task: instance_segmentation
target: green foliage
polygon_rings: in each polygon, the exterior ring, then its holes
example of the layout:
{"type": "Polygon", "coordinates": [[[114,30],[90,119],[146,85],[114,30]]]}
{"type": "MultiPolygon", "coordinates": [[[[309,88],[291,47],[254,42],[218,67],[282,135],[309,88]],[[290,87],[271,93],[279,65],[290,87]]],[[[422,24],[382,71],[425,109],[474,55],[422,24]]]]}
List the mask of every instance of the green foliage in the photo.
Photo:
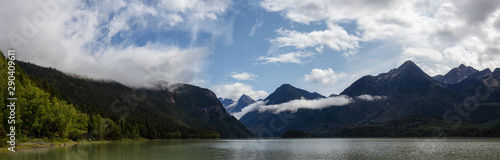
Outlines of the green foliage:
{"type": "MultiPolygon", "coordinates": [[[[15,122],[16,140],[21,142],[26,140],[29,138],[46,138],[54,140],[57,139],[69,139],[76,140],[84,138],[84,134],[87,130],[88,115],[80,112],[72,105],[41,89],[34,84],[20,67],[16,65],[15,76],[15,91],[17,100],[15,101],[16,109],[15,122]]],[[[6,106],[7,90],[7,60],[2,56],[0,59],[0,76],[0,90],[2,90],[0,103],[2,106],[6,106]]],[[[6,138],[6,132],[9,126],[8,121],[9,110],[4,109],[0,111],[0,119],[3,121],[0,124],[0,139],[5,140],[6,138]]],[[[5,143],[0,144],[5,145],[5,143]]]]}

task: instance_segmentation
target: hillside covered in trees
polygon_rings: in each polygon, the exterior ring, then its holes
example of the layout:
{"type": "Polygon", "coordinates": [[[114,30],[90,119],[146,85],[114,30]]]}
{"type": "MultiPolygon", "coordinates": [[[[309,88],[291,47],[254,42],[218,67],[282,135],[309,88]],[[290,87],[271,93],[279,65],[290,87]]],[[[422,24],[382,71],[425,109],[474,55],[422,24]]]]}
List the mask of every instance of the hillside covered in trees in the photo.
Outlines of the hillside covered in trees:
{"type": "MultiPolygon", "coordinates": [[[[238,138],[251,137],[252,135],[238,120],[226,113],[213,92],[194,86],[182,84],[172,91],[165,89],[133,89],[115,82],[91,80],[65,74],[52,68],[47,68],[24,62],[16,61],[16,94],[18,99],[16,103],[16,129],[17,133],[16,138],[22,142],[31,138],[38,138],[54,140],[79,140],[83,139],[98,140],[106,140],[133,139],[141,137],[153,139],[186,138],[238,138]]],[[[0,73],[2,77],[0,81],[2,91],[7,90],[7,58],[2,57],[1,64],[2,68],[0,73]]],[[[2,110],[0,116],[2,123],[0,127],[0,139],[6,139],[8,110],[2,110]]],[[[1,105],[6,106],[7,92],[2,92],[1,105]]]]}

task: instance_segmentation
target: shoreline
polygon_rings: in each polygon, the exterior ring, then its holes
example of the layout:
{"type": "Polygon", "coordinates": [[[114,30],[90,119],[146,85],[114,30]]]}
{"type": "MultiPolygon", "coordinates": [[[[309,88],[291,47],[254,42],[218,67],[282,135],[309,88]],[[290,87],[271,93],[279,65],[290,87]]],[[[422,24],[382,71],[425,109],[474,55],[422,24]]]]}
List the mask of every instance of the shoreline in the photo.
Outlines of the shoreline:
{"type": "MultiPolygon", "coordinates": [[[[141,139],[134,140],[132,139],[124,139],[126,140],[110,141],[104,141],[106,140],[98,141],[77,141],[57,142],[35,141],[24,142],[17,145],[15,151],[17,152],[41,148],[45,148],[62,147],[75,145],[81,143],[104,143],[117,142],[136,141],[153,141],[155,140],[141,139]]],[[[8,150],[8,146],[2,146],[4,147],[0,147],[0,154],[12,152],[8,150]]]]}
{"type": "MultiPolygon", "coordinates": [[[[27,142],[21,143],[18,145],[16,145],[15,151],[17,152],[21,151],[34,149],[41,148],[48,148],[57,147],[70,146],[74,145],[78,143],[83,143],[84,141],[79,142],[77,141],[59,142],[39,142],[33,141],[35,142],[27,142]]],[[[0,147],[0,154],[4,153],[8,153],[12,151],[7,150],[9,146],[2,146],[4,147],[0,147]]]]}

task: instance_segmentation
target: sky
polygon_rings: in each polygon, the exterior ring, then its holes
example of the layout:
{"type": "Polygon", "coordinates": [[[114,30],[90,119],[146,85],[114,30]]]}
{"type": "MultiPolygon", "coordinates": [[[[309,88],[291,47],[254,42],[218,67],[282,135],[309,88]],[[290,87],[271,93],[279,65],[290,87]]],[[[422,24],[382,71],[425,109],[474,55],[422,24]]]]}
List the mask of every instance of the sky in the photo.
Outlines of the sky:
{"type": "Polygon", "coordinates": [[[230,0],[115,0],[101,1],[93,0],[77,1],[49,0],[32,2],[0,0],[1,9],[0,14],[0,49],[5,52],[9,49],[15,49],[19,60],[30,62],[87,78],[113,80],[131,87],[154,87],[159,82],[192,84],[210,89],[220,97],[236,100],[244,93],[255,99],[263,99],[281,85],[287,83],[299,88],[325,95],[338,94],[363,75],[375,75],[386,72],[408,60],[412,60],[431,76],[442,74],[461,64],[480,69],[500,67],[500,1],[496,0],[338,0],[262,0],[258,1],[230,0]]]}

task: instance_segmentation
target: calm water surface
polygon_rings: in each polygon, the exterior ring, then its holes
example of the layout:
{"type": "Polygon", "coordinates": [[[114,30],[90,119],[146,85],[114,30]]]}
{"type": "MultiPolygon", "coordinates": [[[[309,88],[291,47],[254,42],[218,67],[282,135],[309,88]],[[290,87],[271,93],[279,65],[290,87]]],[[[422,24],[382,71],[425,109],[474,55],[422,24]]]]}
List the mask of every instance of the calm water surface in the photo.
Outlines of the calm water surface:
{"type": "Polygon", "coordinates": [[[205,159],[454,159],[500,159],[500,139],[247,139],[243,140],[172,140],[141,142],[82,143],[72,146],[27,150],[14,153],[6,153],[0,154],[0,159],[39,160],[65,159],[78,160],[138,160],[205,159]]]}

